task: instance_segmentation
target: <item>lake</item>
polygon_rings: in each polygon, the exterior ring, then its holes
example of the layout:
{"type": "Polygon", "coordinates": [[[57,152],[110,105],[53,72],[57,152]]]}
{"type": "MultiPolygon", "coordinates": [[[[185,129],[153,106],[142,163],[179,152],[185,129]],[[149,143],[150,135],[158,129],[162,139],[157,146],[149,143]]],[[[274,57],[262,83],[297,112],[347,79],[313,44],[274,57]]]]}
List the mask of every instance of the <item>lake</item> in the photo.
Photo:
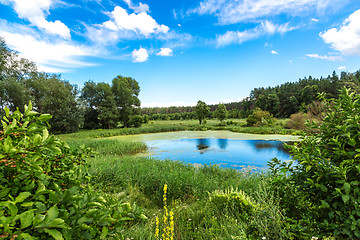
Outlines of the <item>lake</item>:
{"type": "Polygon", "coordinates": [[[242,169],[248,167],[259,169],[265,168],[268,161],[275,157],[282,160],[290,160],[290,155],[284,148],[284,142],[291,141],[298,141],[298,136],[270,135],[246,134],[224,131],[207,131],[203,132],[193,131],[184,131],[182,132],[176,132],[149,134],[145,134],[129,136],[120,136],[114,137],[123,140],[142,141],[147,144],[149,151],[146,155],[162,159],[169,159],[181,161],[197,165],[212,164],[217,164],[223,167],[228,167],[238,169],[242,169]]]}

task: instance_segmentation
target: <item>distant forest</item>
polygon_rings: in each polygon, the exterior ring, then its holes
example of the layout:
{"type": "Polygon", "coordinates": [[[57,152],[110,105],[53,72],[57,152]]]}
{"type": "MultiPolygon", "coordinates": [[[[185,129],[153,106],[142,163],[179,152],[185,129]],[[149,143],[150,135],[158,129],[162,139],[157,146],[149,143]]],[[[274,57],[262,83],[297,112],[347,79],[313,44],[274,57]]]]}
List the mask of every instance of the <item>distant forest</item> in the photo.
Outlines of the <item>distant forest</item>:
{"type": "MultiPolygon", "coordinates": [[[[341,87],[351,88],[351,90],[359,94],[360,92],[360,69],[354,73],[342,72],[339,77],[335,71],[330,75],[326,77],[316,78],[311,77],[300,79],[296,82],[289,82],[273,87],[263,87],[255,88],[251,91],[249,96],[239,102],[225,103],[228,113],[228,118],[247,118],[256,107],[269,112],[274,116],[280,118],[288,118],[292,114],[302,111],[306,111],[307,106],[316,101],[319,93],[326,93],[326,98],[338,98],[341,87]]],[[[195,111],[195,106],[188,106],[176,107],[164,107],[142,108],[141,115],[148,115],[150,120],[169,120],[192,119],[197,119],[195,111]]],[[[218,105],[209,105],[210,109],[209,118],[213,118],[218,105]]]]}
{"type": "MultiPolygon", "coordinates": [[[[127,127],[137,127],[149,120],[166,120],[199,119],[194,107],[141,108],[139,97],[140,87],[135,79],[119,75],[113,78],[111,83],[87,81],[81,89],[67,81],[63,80],[60,75],[43,73],[38,71],[35,63],[20,57],[18,53],[8,48],[4,40],[0,36],[0,118],[4,113],[4,109],[9,108],[11,112],[17,109],[23,110],[25,104],[31,102],[37,112],[50,114],[53,116],[50,122],[52,132],[60,133],[75,132],[81,129],[89,129],[127,127]]],[[[328,98],[338,98],[340,89],[345,86],[360,94],[360,70],[354,73],[342,72],[339,77],[334,71],[332,75],[325,78],[316,79],[310,76],[295,82],[290,82],[274,87],[262,87],[253,89],[243,101],[224,104],[228,112],[228,118],[247,118],[257,108],[268,112],[278,118],[287,118],[291,115],[300,111],[306,112],[309,105],[316,102],[318,94],[324,92],[328,98]]],[[[210,111],[205,118],[216,118],[216,110],[219,105],[209,105],[210,111]]]]}

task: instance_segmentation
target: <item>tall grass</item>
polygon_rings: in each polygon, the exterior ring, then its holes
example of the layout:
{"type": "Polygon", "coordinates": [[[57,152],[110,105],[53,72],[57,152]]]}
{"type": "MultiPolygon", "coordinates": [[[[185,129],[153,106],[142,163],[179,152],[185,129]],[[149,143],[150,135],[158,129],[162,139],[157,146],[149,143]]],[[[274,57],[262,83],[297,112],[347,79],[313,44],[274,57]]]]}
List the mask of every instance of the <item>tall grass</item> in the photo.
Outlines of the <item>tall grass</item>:
{"type": "Polygon", "coordinates": [[[72,139],[66,141],[70,147],[76,149],[83,145],[90,148],[94,153],[99,155],[98,159],[108,156],[117,156],[132,155],[147,150],[146,144],[141,142],[132,142],[122,141],[115,139],[72,139]]]}
{"type": "Polygon", "coordinates": [[[138,128],[125,128],[107,129],[85,130],[76,133],[59,135],[60,138],[64,140],[74,139],[91,138],[101,138],[114,136],[125,135],[130,135],[148,133],[168,132],[177,131],[182,131],[187,130],[186,126],[181,125],[177,125],[169,123],[163,124],[145,124],[138,128]]]}
{"type": "MultiPolygon", "coordinates": [[[[201,167],[170,160],[161,160],[149,157],[138,157],[132,155],[147,150],[145,143],[120,141],[116,139],[103,139],[99,137],[153,132],[185,130],[189,126],[162,124],[148,124],[139,129],[123,129],[84,131],[79,133],[59,136],[73,148],[77,148],[83,144],[98,153],[87,159],[90,165],[89,172],[92,177],[92,184],[100,190],[113,195],[121,201],[136,202],[143,210],[149,219],[136,225],[126,226],[122,229],[124,238],[133,239],[155,239],[156,217],[167,215],[163,209],[164,184],[168,186],[166,195],[169,210],[174,212],[174,239],[263,239],[287,239],[287,229],[283,215],[278,206],[278,202],[269,186],[270,177],[265,173],[246,171],[238,171],[234,169],[225,169],[215,165],[206,165],[201,167]],[[225,192],[230,189],[239,189],[255,203],[256,209],[252,214],[245,217],[241,212],[217,211],[211,203],[210,196],[217,192],[225,192]]],[[[247,128],[229,125],[227,129],[231,127],[233,131],[247,128]]],[[[222,126],[211,126],[215,129],[222,126]]]]}

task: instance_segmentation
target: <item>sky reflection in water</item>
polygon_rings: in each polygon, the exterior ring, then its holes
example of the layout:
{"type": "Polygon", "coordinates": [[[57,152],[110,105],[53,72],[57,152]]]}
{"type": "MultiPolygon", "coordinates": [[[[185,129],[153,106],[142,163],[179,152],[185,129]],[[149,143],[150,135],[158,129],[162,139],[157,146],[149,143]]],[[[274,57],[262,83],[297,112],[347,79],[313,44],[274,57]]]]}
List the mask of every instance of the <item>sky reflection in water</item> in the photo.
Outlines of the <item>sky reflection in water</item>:
{"type": "Polygon", "coordinates": [[[152,157],[156,157],[160,159],[169,159],[182,161],[194,164],[218,164],[223,167],[229,167],[239,169],[249,166],[260,168],[265,168],[268,161],[275,157],[282,160],[288,160],[291,158],[284,148],[283,142],[279,141],[259,140],[240,140],[226,139],[204,138],[200,138],[198,139],[159,140],[145,141],[152,153],[152,157]]]}

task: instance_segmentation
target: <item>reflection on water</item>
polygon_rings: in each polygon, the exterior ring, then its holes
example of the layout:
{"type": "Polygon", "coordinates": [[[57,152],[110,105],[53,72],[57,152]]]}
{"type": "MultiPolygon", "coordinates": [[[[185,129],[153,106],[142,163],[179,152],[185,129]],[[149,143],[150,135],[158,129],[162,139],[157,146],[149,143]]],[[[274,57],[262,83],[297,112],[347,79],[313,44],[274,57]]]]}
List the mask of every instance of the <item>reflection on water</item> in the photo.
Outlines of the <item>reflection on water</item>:
{"type": "Polygon", "coordinates": [[[208,149],[210,146],[210,144],[209,139],[197,139],[197,144],[198,142],[197,146],[196,146],[200,153],[201,154],[205,153],[208,149]]]}
{"type": "Polygon", "coordinates": [[[228,139],[217,139],[218,145],[220,149],[225,150],[227,148],[228,144],[228,139]]]}
{"type": "Polygon", "coordinates": [[[290,160],[290,155],[284,148],[283,142],[279,141],[255,140],[241,140],[225,139],[203,138],[199,138],[197,139],[160,140],[147,141],[146,144],[152,149],[154,149],[152,156],[162,159],[169,159],[182,161],[194,164],[218,164],[224,167],[231,167],[236,169],[240,169],[244,167],[253,167],[264,168],[269,160],[275,157],[282,160],[290,160]]]}

